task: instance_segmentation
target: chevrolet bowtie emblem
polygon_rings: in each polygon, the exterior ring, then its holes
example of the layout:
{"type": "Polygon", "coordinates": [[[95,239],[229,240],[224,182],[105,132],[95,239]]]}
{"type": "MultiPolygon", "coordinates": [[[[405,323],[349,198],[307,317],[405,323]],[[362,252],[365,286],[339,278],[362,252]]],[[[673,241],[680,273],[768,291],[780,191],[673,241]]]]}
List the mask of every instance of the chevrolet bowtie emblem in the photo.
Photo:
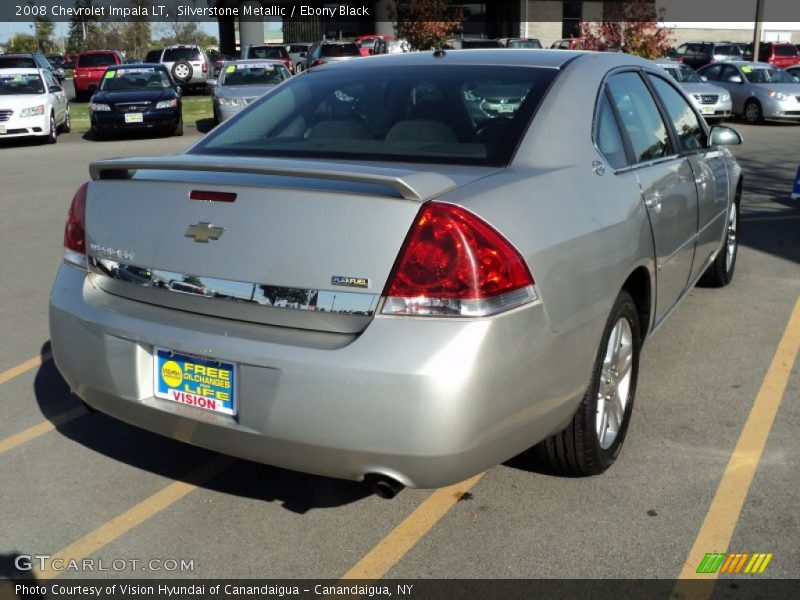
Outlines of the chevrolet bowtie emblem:
{"type": "Polygon", "coordinates": [[[216,240],[220,238],[226,229],[222,227],[216,227],[212,224],[207,222],[198,222],[200,223],[190,225],[186,231],[184,236],[193,238],[196,242],[207,243],[211,240],[216,240]]]}

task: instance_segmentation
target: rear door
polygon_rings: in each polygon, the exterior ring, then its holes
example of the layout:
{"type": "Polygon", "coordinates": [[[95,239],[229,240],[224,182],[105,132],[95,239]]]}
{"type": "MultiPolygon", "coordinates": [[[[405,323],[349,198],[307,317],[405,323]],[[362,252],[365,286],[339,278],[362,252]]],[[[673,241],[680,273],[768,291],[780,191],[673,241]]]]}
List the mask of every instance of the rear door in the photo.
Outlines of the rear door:
{"type": "Polygon", "coordinates": [[[687,287],[694,259],[698,214],[698,201],[693,172],[689,161],[675,152],[670,134],[670,130],[646,84],[638,72],[628,71],[612,75],[608,80],[607,86],[619,116],[628,147],[632,154],[634,168],[651,224],[656,250],[656,323],[661,320],[676,302],[687,287]]]}

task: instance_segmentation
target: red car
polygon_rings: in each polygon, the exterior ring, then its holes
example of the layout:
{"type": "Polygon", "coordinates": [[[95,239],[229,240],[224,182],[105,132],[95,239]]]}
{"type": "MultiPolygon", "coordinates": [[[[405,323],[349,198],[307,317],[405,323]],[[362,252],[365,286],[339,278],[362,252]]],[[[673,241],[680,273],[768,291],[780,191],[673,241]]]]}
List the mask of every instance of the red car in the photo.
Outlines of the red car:
{"type": "Polygon", "coordinates": [[[373,51],[376,40],[381,39],[387,41],[393,41],[393,36],[386,34],[369,34],[356,37],[353,42],[358,46],[361,56],[369,56],[373,54],[373,51]]]}
{"type": "Polygon", "coordinates": [[[124,60],[118,51],[110,50],[94,50],[79,53],[75,59],[73,77],[76,99],[80,101],[87,101],[99,84],[104,72],[108,66],[122,64],[124,60]]]}
{"type": "MultiPolygon", "coordinates": [[[[778,43],[764,42],[759,45],[759,54],[758,61],[768,63],[780,68],[786,68],[800,63],[800,52],[795,45],[788,43],[778,43]]],[[[752,60],[753,48],[751,43],[745,52],[745,60],[752,60]]]]}

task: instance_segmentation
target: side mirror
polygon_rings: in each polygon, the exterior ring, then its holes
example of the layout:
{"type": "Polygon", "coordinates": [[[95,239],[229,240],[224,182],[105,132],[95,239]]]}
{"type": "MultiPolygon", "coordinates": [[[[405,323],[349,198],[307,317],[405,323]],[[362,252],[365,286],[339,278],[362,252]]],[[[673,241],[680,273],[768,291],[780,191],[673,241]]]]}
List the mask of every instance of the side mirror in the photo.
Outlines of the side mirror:
{"type": "Polygon", "coordinates": [[[741,76],[739,75],[734,75],[728,78],[728,82],[733,83],[742,84],[743,80],[741,76]]]}
{"type": "Polygon", "coordinates": [[[62,91],[62,87],[56,85],[52,85],[48,87],[48,92],[53,93],[57,92],[62,91]]]}
{"type": "Polygon", "coordinates": [[[212,79],[207,81],[208,85],[212,87],[216,87],[218,85],[218,81],[216,79],[212,79]]]}
{"type": "Polygon", "coordinates": [[[728,127],[718,125],[711,128],[709,138],[709,146],[734,145],[742,145],[742,139],[739,133],[728,127]]]}
{"type": "Polygon", "coordinates": [[[800,83],[800,77],[794,76],[793,79],[795,83],[800,83]]]}
{"type": "Polygon", "coordinates": [[[708,80],[709,79],[705,76],[700,76],[700,78],[703,82],[707,82],[708,80]]]}

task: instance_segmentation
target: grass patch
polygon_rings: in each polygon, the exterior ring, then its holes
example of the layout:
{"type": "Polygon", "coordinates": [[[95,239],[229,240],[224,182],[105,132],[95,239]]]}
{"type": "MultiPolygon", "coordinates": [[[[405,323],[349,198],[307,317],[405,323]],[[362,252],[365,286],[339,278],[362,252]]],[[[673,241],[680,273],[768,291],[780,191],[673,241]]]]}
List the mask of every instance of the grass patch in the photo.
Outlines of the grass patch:
{"type": "MultiPolygon", "coordinates": [[[[212,118],[213,114],[210,96],[189,96],[182,98],[182,111],[184,123],[193,125],[195,121],[199,120],[212,118]]],[[[70,111],[72,130],[81,133],[90,130],[90,121],[88,103],[80,103],[70,102],[70,111]]]]}

